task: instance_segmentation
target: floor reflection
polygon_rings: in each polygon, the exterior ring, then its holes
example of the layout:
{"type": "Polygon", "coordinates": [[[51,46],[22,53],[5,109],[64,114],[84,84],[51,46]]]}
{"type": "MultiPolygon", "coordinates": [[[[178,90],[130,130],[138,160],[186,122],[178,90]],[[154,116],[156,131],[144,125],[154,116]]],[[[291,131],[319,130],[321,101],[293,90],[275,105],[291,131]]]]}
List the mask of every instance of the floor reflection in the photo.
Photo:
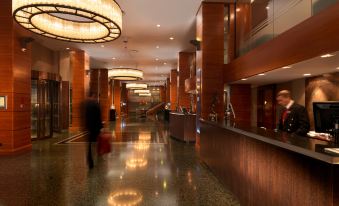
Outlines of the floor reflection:
{"type": "Polygon", "coordinates": [[[168,134],[168,126],[162,123],[143,119],[128,119],[118,121],[109,125],[106,129],[113,133],[112,146],[112,152],[104,157],[96,157],[94,170],[88,170],[85,157],[86,145],[86,138],[80,135],[70,140],[68,134],[52,139],[34,142],[32,153],[27,154],[13,158],[0,158],[0,205],[91,205],[139,205],[143,206],[210,205],[217,206],[238,205],[232,195],[222,187],[217,179],[205,168],[201,164],[195,152],[194,146],[172,140],[168,134]]]}
{"type": "Polygon", "coordinates": [[[142,202],[143,197],[141,193],[135,190],[131,189],[126,189],[124,190],[119,190],[110,194],[108,200],[108,204],[111,206],[135,206],[142,202]]]}

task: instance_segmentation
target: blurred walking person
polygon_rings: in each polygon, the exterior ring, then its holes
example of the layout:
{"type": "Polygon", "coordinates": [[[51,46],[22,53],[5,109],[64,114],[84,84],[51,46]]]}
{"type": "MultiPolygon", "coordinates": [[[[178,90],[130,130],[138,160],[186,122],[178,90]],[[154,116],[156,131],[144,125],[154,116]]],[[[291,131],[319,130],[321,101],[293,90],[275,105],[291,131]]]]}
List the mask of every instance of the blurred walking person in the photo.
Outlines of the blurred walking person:
{"type": "Polygon", "coordinates": [[[101,111],[100,106],[97,99],[94,94],[90,94],[90,97],[86,100],[85,105],[85,127],[89,134],[88,135],[88,143],[87,158],[87,162],[90,169],[94,167],[93,157],[92,152],[92,142],[96,142],[97,138],[98,137],[103,126],[101,116],[101,111]]]}

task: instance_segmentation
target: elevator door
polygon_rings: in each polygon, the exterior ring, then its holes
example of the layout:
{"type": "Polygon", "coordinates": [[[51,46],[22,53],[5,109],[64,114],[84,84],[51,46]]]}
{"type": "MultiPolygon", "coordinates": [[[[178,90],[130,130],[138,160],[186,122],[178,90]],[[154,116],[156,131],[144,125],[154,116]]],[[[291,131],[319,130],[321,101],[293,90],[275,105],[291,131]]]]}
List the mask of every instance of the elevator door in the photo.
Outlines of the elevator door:
{"type": "Polygon", "coordinates": [[[59,94],[54,94],[59,92],[58,88],[59,82],[44,80],[32,80],[31,106],[32,110],[31,115],[31,139],[38,139],[52,137],[53,131],[59,129],[59,111],[58,106],[59,98],[59,94]],[[53,124],[53,119],[57,123],[53,124]]]}

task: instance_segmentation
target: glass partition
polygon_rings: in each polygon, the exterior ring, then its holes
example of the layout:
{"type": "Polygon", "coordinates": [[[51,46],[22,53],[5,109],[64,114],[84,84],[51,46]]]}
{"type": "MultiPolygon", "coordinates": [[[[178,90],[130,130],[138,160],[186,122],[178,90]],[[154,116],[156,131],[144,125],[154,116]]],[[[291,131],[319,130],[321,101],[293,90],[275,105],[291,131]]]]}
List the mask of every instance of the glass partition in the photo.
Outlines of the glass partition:
{"type": "MultiPolygon", "coordinates": [[[[236,53],[237,57],[241,56],[253,49],[271,40],[280,34],[286,31],[307,19],[332,5],[339,2],[339,0],[247,0],[236,3],[236,10],[235,14],[236,24],[236,53]]],[[[225,37],[225,43],[227,40],[225,37]]]]}
{"type": "Polygon", "coordinates": [[[339,0],[312,0],[312,14],[314,15],[325,9],[334,4],[339,2],[339,0]]]}

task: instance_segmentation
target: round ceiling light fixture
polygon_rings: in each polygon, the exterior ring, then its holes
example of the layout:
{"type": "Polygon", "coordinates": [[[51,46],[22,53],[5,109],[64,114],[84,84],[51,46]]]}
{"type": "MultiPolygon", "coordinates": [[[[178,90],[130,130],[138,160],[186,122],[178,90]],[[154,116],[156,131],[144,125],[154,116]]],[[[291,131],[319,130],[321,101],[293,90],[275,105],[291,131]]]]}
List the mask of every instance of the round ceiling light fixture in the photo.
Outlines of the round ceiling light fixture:
{"type": "Polygon", "coordinates": [[[120,37],[122,26],[122,11],[119,5],[113,0],[83,0],[79,1],[61,0],[13,0],[12,10],[14,19],[23,27],[31,31],[44,36],[60,40],[81,43],[101,43],[115,40],[120,37]]]}
{"type": "Polygon", "coordinates": [[[137,83],[128,83],[127,85],[126,83],[126,88],[129,89],[135,90],[138,89],[147,89],[148,85],[147,84],[137,83]]]}
{"type": "Polygon", "coordinates": [[[143,71],[139,70],[140,69],[124,68],[115,68],[111,70],[110,69],[108,75],[110,79],[126,81],[130,81],[141,80],[143,79],[143,71]]]}
{"type": "Polygon", "coordinates": [[[142,97],[151,97],[152,96],[151,93],[139,93],[139,96],[142,97]]]}
{"type": "Polygon", "coordinates": [[[146,94],[150,93],[150,90],[134,90],[134,93],[137,94],[146,94]]]}

